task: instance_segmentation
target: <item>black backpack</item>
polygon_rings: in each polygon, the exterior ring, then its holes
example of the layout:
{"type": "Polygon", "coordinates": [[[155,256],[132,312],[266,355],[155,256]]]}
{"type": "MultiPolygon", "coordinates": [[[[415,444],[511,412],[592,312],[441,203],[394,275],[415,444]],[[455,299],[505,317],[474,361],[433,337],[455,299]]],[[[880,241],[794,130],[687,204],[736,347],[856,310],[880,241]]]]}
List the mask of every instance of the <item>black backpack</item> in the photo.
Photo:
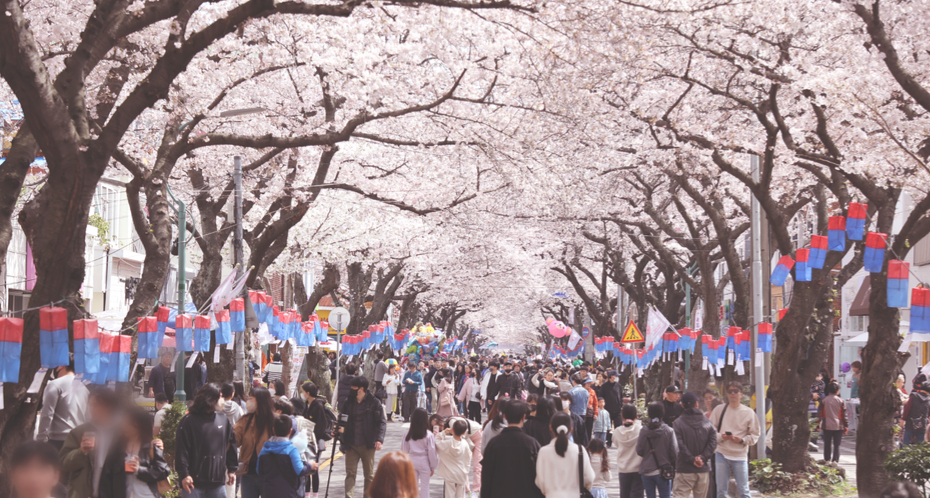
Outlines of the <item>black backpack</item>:
{"type": "Polygon", "coordinates": [[[316,425],[322,425],[322,432],[326,440],[332,439],[333,433],[337,419],[335,412],[333,410],[329,404],[325,402],[321,404],[324,422],[319,423],[316,425]]]}

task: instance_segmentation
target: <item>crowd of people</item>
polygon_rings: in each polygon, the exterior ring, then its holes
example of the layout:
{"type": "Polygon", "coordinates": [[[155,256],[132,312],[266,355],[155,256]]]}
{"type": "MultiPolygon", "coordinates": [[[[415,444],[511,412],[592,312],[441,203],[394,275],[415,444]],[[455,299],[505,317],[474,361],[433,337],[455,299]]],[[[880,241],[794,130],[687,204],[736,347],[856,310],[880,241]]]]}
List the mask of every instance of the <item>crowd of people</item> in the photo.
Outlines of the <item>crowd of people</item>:
{"type": "MultiPolygon", "coordinates": [[[[618,484],[622,498],[750,497],[749,451],[762,434],[755,411],[742,403],[746,395],[740,382],[728,381],[719,395],[713,388],[698,394],[682,391],[679,377],[664,390],[662,399],[637,407],[620,372],[600,363],[515,359],[505,355],[437,357],[431,360],[387,359],[378,352],[367,369],[350,361],[337,376],[335,409],[312,381],[298,385],[297,394],[286,394],[279,356],[257,372],[256,384],[246,396],[242,383],[201,383],[169,440],[162,434],[174,390],[169,355],[153,368],[146,389],[155,402],[155,414],[105,387],[87,387],[75,380],[73,366],[56,367],[44,393],[35,439],[22,442],[8,468],[8,477],[17,496],[98,497],[158,497],[177,486],[181,498],[318,497],[321,484],[319,469],[328,447],[337,446],[345,465],[344,496],[429,498],[431,477],[442,478],[444,497],[608,497],[608,486],[618,484]],[[405,429],[398,447],[375,462],[390,424],[405,429]],[[361,463],[363,487],[356,487],[361,463]]],[[[826,461],[839,460],[839,443],[848,428],[846,410],[837,382],[818,380],[812,388],[812,409],[819,417],[826,461]]],[[[909,397],[898,384],[905,444],[924,440],[930,408],[930,381],[919,375],[909,397]]]]}

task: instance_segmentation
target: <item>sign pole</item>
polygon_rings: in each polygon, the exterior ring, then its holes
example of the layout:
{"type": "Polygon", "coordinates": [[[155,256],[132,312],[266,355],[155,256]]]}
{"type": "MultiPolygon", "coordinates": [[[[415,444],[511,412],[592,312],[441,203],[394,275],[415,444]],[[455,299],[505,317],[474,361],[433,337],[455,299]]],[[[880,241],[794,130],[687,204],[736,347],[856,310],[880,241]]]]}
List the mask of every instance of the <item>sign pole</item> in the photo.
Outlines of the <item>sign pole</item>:
{"type": "Polygon", "coordinates": [[[332,398],[332,406],[338,409],[337,406],[338,387],[340,376],[341,354],[341,335],[348,325],[350,316],[348,311],[344,308],[340,307],[332,310],[329,315],[329,323],[337,332],[337,342],[336,347],[337,351],[336,358],[336,382],[332,398]]]}

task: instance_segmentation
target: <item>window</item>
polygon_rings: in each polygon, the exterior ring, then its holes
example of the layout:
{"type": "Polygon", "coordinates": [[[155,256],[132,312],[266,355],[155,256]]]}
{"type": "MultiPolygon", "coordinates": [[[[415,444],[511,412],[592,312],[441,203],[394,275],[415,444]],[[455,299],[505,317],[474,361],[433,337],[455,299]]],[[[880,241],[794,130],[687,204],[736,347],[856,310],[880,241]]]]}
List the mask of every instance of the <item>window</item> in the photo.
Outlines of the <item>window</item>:
{"type": "Polygon", "coordinates": [[[22,311],[28,307],[29,298],[31,294],[30,293],[16,290],[10,290],[9,295],[9,305],[8,309],[14,312],[10,315],[13,317],[20,318],[24,317],[22,311]]]}
{"type": "Polygon", "coordinates": [[[930,264],[930,236],[926,236],[917,243],[914,247],[914,265],[918,266],[930,264]]]}
{"type": "Polygon", "coordinates": [[[114,238],[119,217],[119,204],[118,191],[114,188],[107,185],[101,184],[97,186],[94,201],[94,213],[98,215],[109,224],[109,230],[106,238],[114,238]]]}

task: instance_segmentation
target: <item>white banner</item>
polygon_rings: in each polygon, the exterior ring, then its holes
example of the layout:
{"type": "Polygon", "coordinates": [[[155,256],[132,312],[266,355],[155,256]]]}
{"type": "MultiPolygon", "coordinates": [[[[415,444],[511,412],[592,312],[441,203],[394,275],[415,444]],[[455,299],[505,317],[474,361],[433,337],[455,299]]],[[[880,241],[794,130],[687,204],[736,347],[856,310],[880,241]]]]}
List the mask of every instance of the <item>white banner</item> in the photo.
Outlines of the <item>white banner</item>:
{"type": "Polygon", "coordinates": [[[669,321],[658,310],[653,307],[650,307],[647,324],[646,333],[646,347],[647,349],[653,346],[662,339],[663,334],[666,332],[671,325],[669,321]]]}
{"type": "Polygon", "coordinates": [[[703,323],[703,306],[699,300],[693,314],[694,320],[694,328],[693,326],[694,331],[702,331],[703,323]]]}
{"type": "Polygon", "coordinates": [[[574,350],[579,342],[582,338],[573,328],[572,332],[568,342],[568,350],[574,350]]]}

